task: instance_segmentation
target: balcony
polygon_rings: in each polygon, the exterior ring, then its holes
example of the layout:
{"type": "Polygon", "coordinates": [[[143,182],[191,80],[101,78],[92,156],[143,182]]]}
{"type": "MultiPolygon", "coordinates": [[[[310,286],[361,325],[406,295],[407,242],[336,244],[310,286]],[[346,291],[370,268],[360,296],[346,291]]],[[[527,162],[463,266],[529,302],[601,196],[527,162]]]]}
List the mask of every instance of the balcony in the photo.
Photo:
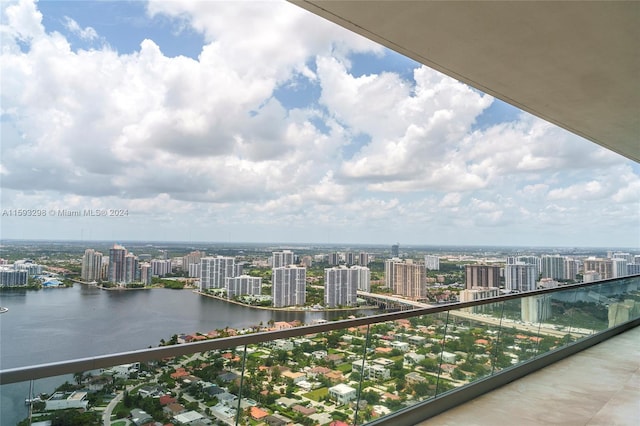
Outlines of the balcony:
{"type": "MultiPolygon", "coordinates": [[[[58,382],[78,380],[45,401],[31,405],[35,408],[46,405],[48,414],[62,412],[55,409],[88,405],[95,418],[91,424],[110,424],[155,402],[144,401],[175,398],[176,407],[148,414],[157,420],[179,422],[199,421],[233,425],[262,421],[309,424],[326,424],[339,421],[349,424],[416,424],[440,414],[444,422],[465,423],[470,413],[490,411],[497,416],[500,410],[482,410],[483,406],[498,404],[506,409],[514,393],[525,392],[531,404],[518,402],[524,425],[541,419],[530,413],[541,413],[533,401],[552,393],[556,395],[557,415],[579,422],[579,405],[588,391],[575,389],[553,370],[560,370],[569,381],[580,375],[585,384],[602,384],[598,400],[606,416],[604,405],[622,403],[623,408],[615,408],[623,424],[630,421],[635,406],[619,392],[634,385],[630,382],[600,379],[601,363],[593,363],[593,356],[617,365],[618,359],[634,360],[609,371],[612,375],[637,374],[637,344],[633,337],[639,329],[617,336],[640,324],[640,275],[474,301],[267,332],[261,332],[76,360],[0,371],[2,387],[22,382],[37,390],[42,379],[65,375],[58,382]],[[616,344],[614,353],[607,352],[612,338],[629,342],[625,345],[616,344]],[[516,380],[498,391],[487,393],[516,380]],[[578,396],[576,403],[566,396],[578,396]]],[[[488,413],[472,417],[482,424],[488,413]]],[[[33,412],[33,422],[42,414],[33,412]]],[[[550,400],[540,399],[549,408],[550,400]]]]}

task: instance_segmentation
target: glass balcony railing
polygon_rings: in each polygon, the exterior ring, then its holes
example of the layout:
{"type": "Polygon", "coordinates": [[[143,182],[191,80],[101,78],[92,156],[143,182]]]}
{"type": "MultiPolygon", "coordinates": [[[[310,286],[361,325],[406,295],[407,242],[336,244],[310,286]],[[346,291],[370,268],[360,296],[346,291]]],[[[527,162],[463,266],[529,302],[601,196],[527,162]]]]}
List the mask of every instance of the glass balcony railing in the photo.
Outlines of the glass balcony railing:
{"type": "Polygon", "coordinates": [[[489,380],[531,365],[541,359],[619,328],[629,327],[640,322],[640,276],[635,276],[423,309],[411,310],[269,332],[264,332],[36,366],[0,371],[0,394],[20,393],[27,403],[16,408],[33,421],[56,419],[64,424],[143,424],[145,420],[162,422],[243,425],[260,423],[318,425],[339,422],[350,424],[382,423],[411,410],[421,410],[449,395],[463,392],[489,380]]]}

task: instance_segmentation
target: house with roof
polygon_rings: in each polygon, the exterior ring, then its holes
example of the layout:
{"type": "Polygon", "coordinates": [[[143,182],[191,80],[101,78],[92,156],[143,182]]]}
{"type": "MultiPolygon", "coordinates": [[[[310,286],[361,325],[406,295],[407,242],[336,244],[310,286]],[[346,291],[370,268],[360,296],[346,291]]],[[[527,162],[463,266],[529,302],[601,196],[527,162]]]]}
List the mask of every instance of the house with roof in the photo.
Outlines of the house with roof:
{"type": "Polygon", "coordinates": [[[262,420],[270,414],[268,412],[258,407],[255,407],[255,406],[250,408],[250,414],[251,418],[258,421],[262,420]]]}
{"type": "Polygon", "coordinates": [[[273,414],[268,416],[263,419],[266,424],[270,426],[285,426],[293,422],[292,421],[292,420],[286,417],[279,414],[273,414]]]}
{"type": "Polygon", "coordinates": [[[135,408],[131,410],[131,421],[132,421],[134,425],[139,426],[151,422],[155,421],[154,420],[150,415],[143,410],[136,408],[135,408]]]}
{"type": "Polygon", "coordinates": [[[163,412],[171,417],[175,417],[176,415],[181,414],[187,411],[185,407],[182,405],[176,402],[168,404],[167,405],[163,407],[163,412]]]}
{"type": "Polygon", "coordinates": [[[416,365],[418,364],[426,358],[425,355],[414,353],[416,352],[409,352],[404,355],[404,359],[407,364],[412,365],[416,365]]]}
{"type": "Polygon", "coordinates": [[[239,375],[235,373],[230,371],[225,372],[218,375],[218,379],[222,381],[223,382],[231,382],[239,377],[239,375]]]}
{"type": "Polygon", "coordinates": [[[328,389],[329,397],[334,400],[340,405],[348,404],[348,403],[356,398],[356,389],[352,388],[352,387],[342,383],[341,383],[328,389]]]}
{"type": "Polygon", "coordinates": [[[427,381],[425,377],[414,371],[409,373],[405,375],[405,378],[406,382],[411,384],[422,383],[427,381]]]}
{"type": "Polygon", "coordinates": [[[312,407],[307,407],[297,404],[292,407],[292,411],[297,412],[306,416],[316,413],[316,409],[312,407]]]}
{"type": "Polygon", "coordinates": [[[179,414],[173,417],[173,420],[178,423],[186,425],[207,424],[211,424],[211,421],[202,414],[195,411],[189,411],[184,413],[179,414]]]}
{"type": "Polygon", "coordinates": [[[281,376],[285,378],[286,379],[291,379],[295,385],[302,381],[306,379],[306,374],[301,372],[298,372],[286,371],[281,373],[281,376]]]}
{"type": "Polygon", "coordinates": [[[73,393],[56,392],[45,401],[45,410],[57,410],[75,408],[80,408],[86,410],[88,406],[87,392],[74,391],[73,393]]]}

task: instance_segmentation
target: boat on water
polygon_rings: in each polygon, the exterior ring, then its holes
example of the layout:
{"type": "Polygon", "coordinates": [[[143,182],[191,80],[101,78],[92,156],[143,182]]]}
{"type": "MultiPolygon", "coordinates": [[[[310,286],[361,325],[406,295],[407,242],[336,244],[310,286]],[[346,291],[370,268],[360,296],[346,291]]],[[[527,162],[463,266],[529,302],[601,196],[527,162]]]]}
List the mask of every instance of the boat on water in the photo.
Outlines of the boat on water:
{"type": "Polygon", "coordinates": [[[37,396],[33,398],[29,398],[25,399],[25,405],[30,405],[34,403],[40,402],[44,401],[39,397],[41,396],[37,396]]]}
{"type": "Polygon", "coordinates": [[[5,307],[0,307],[0,314],[2,313],[6,313],[9,309],[5,307]]]}

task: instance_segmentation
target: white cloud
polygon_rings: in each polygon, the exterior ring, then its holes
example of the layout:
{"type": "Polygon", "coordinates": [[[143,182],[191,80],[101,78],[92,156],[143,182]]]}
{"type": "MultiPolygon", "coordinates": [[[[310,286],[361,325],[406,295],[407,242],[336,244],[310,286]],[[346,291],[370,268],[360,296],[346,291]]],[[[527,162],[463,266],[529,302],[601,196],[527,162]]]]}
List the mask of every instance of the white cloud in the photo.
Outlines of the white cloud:
{"type": "MultiPolygon", "coordinates": [[[[336,230],[333,235],[359,237],[364,243],[374,238],[450,243],[497,241],[496,227],[512,236],[519,227],[552,227],[548,238],[563,239],[555,224],[574,224],[600,217],[603,224],[636,226],[640,175],[628,161],[525,113],[516,120],[476,130],[474,126],[495,100],[423,66],[415,68],[412,80],[392,72],[353,74],[354,51],[383,59],[384,50],[369,41],[319,19],[288,3],[201,2],[149,2],[149,15],[163,15],[205,35],[206,43],[197,59],[164,56],[154,39],[144,40],[137,51],[125,55],[106,47],[93,50],[73,50],[64,35],[45,31],[37,4],[25,0],[2,6],[2,148],[1,164],[3,208],[94,206],[129,209],[135,213],[129,222],[119,222],[113,232],[131,232],[170,218],[182,230],[200,226],[211,240],[219,228],[251,228],[252,235],[279,236],[259,229],[299,229],[311,233],[315,225],[336,230]],[[321,94],[304,107],[288,110],[274,95],[277,88],[306,82],[321,94]]],[[[77,36],[92,39],[95,33],[68,17],[67,29],[77,36]]]]}
{"type": "Polygon", "coordinates": [[[95,29],[91,27],[82,28],[76,21],[69,17],[65,17],[65,21],[64,23],[66,28],[72,33],[76,35],[83,40],[93,40],[98,38],[98,35],[95,29]]]}

